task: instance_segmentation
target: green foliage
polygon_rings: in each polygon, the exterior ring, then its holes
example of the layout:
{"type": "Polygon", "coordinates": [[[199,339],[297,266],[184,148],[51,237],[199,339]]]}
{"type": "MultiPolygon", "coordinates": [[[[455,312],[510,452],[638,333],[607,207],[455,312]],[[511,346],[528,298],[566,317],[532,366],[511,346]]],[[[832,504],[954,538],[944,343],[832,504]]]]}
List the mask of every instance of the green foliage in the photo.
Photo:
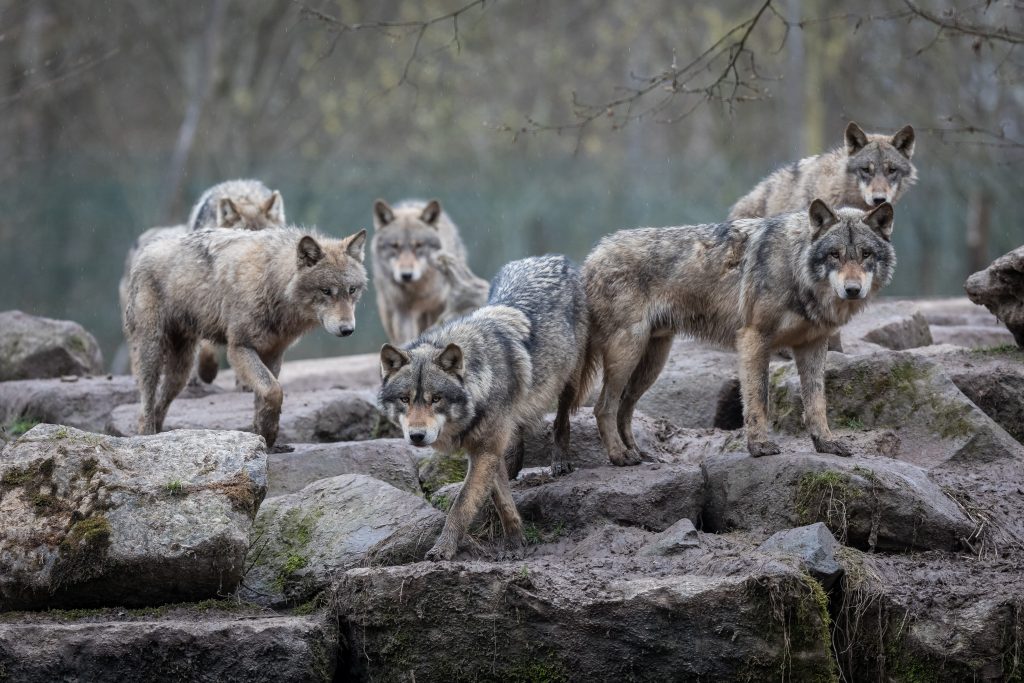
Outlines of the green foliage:
{"type": "Polygon", "coordinates": [[[20,417],[9,424],[6,429],[9,434],[16,437],[24,434],[40,423],[40,421],[29,417],[20,417]]]}
{"type": "Polygon", "coordinates": [[[174,480],[164,484],[164,489],[167,494],[171,496],[181,496],[185,494],[183,483],[179,480],[174,480]]]}
{"type": "Polygon", "coordinates": [[[849,502],[860,495],[860,491],[850,487],[850,477],[846,473],[829,470],[816,472],[808,472],[802,475],[798,481],[794,502],[797,515],[801,525],[808,525],[820,521],[825,523],[841,542],[845,541],[848,527],[847,506],[849,502]]]}

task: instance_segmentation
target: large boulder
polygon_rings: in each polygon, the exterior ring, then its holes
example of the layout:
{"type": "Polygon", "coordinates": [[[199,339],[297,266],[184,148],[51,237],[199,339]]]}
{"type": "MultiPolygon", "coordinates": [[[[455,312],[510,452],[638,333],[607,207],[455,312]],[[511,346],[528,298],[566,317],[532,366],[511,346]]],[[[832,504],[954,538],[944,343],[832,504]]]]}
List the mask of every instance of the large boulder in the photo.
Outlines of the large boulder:
{"type": "Polygon", "coordinates": [[[69,375],[89,375],[102,373],[103,368],[102,354],[96,339],[78,323],[29,315],[17,310],[0,312],[0,381],[59,377],[69,375]]]}
{"type": "Polygon", "coordinates": [[[661,681],[670,680],[764,680],[781,676],[788,680],[828,680],[835,677],[823,599],[811,581],[797,571],[763,556],[748,559],[710,555],[693,550],[670,558],[541,558],[515,563],[450,562],[349,570],[339,579],[334,598],[341,625],[343,647],[338,673],[354,680],[492,680],[522,681],[607,680],[661,681]]]}
{"type": "Polygon", "coordinates": [[[67,606],[142,605],[208,598],[233,591],[241,578],[251,524],[266,489],[266,458],[263,438],[238,432],[181,431],[146,437],[115,438],[55,425],[38,425],[7,448],[0,463],[0,609],[42,609],[67,606]]]}
{"type": "Polygon", "coordinates": [[[421,451],[399,439],[376,439],[367,441],[343,442],[320,444],[295,444],[293,452],[269,454],[268,498],[293,493],[318,480],[329,478],[343,474],[365,474],[387,483],[399,489],[418,495],[422,493],[415,460],[421,451]]]}
{"type": "Polygon", "coordinates": [[[423,555],[432,546],[444,523],[444,515],[432,507],[422,498],[365,475],[346,474],[314,482],[296,493],[267,500],[261,508],[252,531],[251,567],[245,577],[242,595],[257,602],[280,605],[302,603],[328,587],[339,572],[366,563],[375,558],[371,553],[387,545],[394,556],[423,555]]]}
{"type": "Polygon", "coordinates": [[[823,521],[843,544],[867,549],[904,552],[927,549],[955,550],[975,534],[977,527],[953,500],[918,467],[886,458],[848,458],[808,453],[788,453],[776,456],[755,458],[742,454],[731,454],[708,459],[705,463],[707,505],[703,512],[704,530],[723,532],[738,529],[766,534],[823,521]]]}
{"type": "MultiPolygon", "coordinates": [[[[326,358],[287,361],[282,364],[279,380],[285,392],[304,392],[328,389],[370,389],[376,391],[381,382],[380,357],[378,353],[368,353],[326,358]]],[[[232,369],[220,374],[214,383],[225,390],[235,390],[235,374],[232,369]]]]}
{"type": "Polygon", "coordinates": [[[862,313],[856,316],[841,329],[842,353],[856,355],[875,352],[883,349],[902,350],[930,345],[933,341],[928,321],[913,301],[883,300],[870,304],[862,313]]]}
{"type": "MultiPolygon", "coordinates": [[[[334,390],[289,393],[285,395],[280,421],[278,443],[310,443],[363,440],[394,436],[399,432],[377,409],[375,396],[370,391],[334,390]]],[[[252,431],[254,411],[254,396],[250,393],[219,393],[200,398],[179,398],[173,401],[164,424],[164,430],[185,429],[209,429],[252,431]]],[[[139,408],[138,403],[118,407],[113,411],[108,430],[111,434],[124,435],[136,433],[139,408]]]]}
{"type": "Polygon", "coordinates": [[[967,295],[975,303],[986,306],[1007,328],[1013,335],[1018,346],[1024,349],[1024,245],[994,260],[989,267],[970,276],[964,286],[967,295]]]}
{"type": "MultiPolygon", "coordinates": [[[[72,376],[61,379],[47,379],[0,382],[0,426],[27,425],[43,422],[63,425],[98,433],[106,431],[114,410],[119,406],[138,402],[138,391],[134,378],[126,375],[108,376],[82,377],[72,376]]],[[[185,397],[204,396],[216,390],[204,384],[188,385],[181,395],[185,397]]]]}
{"type": "Polygon", "coordinates": [[[122,610],[99,610],[89,615],[46,613],[38,617],[19,615],[19,621],[5,623],[0,615],[0,674],[7,680],[23,683],[50,683],[54,681],[205,681],[244,682],[266,680],[300,683],[334,680],[337,652],[337,627],[322,616],[278,616],[245,609],[211,609],[202,604],[161,610],[135,616],[122,610]]]}

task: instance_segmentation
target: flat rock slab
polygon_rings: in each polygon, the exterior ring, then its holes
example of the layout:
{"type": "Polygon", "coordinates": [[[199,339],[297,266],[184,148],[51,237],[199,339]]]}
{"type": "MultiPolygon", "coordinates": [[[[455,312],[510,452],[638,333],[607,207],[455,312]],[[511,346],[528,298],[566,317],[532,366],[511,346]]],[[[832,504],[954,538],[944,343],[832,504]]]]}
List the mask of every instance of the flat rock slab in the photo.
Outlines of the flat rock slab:
{"type": "MultiPolygon", "coordinates": [[[[645,564],[610,564],[610,560],[541,559],[515,563],[453,562],[352,569],[341,577],[334,596],[344,645],[338,674],[356,680],[595,680],[769,680],[784,672],[787,680],[810,680],[811,672],[827,676],[831,669],[823,619],[807,580],[797,571],[763,557],[734,566],[732,575],[715,575],[650,557],[645,564]]],[[[718,564],[713,556],[701,557],[707,567],[718,564]]]]}
{"type": "Polygon", "coordinates": [[[294,451],[286,453],[272,453],[268,455],[268,498],[294,493],[315,481],[344,474],[365,474],[407,492],[418,495],[422,493],[415,461],[422,451],[400,439],[374,439],[376,440],[322,444],[294,444],[294,451]]]}
{"type": "Polygon", "coordinates": [[[744,454],[732,454],[708,459],[704,467],[707,480],[707,503],[703,519],[705,530],[720,532],[739,529],[768,534],[821,521],[825,523],[842,543],[861,548],[902,552],[931,549],[953,551],[977,529],[954,501],[919,468],[907,463],[881,458],[843,458],[826,454],[788,453],[756,459],[744,454]]]}
{"type": "Polygon", "coordinates": [[[241,577],[251,524],[266,489],[266,455],[261,437],[237,432],[182,431],[146,437],[116,438],[53,425],[38,425],[7,448],[0,463],[0,610],[116,605],[135,606],[204,599],[233,591],[241,577]]]}
{"type": "Polygon", "coordinates": [[[687,464],[644,464],[631,467],[605,467],[580,470],[544,483],[540,479],[518,482],[513,492],[520,514],[526,519],[549,526],[561,524],[571,528],[598,525],[608,521],[627,526],[635,526],[660,532],[683,518],[696,522],[700,517],[704,502],[704,484],[700,467],[687,464]]]}
{"type": "Polygon", "coordinates": [[[244,682],[265,680],[299,682],[333,680],[336,665],[337,629],[321,617],[218,614],[209,616],[124,621],[114,616],[76,623],[0,623],[0,670],[8,680],[24,683],[50,683],[54,681],[213,681],[244,682]]]}
{"type": "Polygon", "coordinates": [[[1024,348],[1024,246],[1021,246],[996,259],[989,267],[970,276],[965,283],[964,288],[969,298],[975,303],[986,306],[1007,328],[1013,335],[1019,347],[1024,348]]]}
{"type": "MultiPolygon", "coordinates": [[[[323,390],[285,394],[278,438],[279,443],[313,443],[363,440],[397,436],[397,428],[390,424],[377,409],[375,395],[368,391],[323,390]]],[[[253,393],[221,393],[194,399],[178,398],[171,405],[164,426],[165,430],[186,429],[212,429],[242,431],[252,431],[254,408],[253,393]]],[[[111,434],[124,435],[136,433],[139,404],[119,406],[113,411],[108,430],[111,434]]]]}
{"type": "MultiPolygon", "coordinates": [[[[283,362],[279,380],[285,392],[302,392],[329,389],[370,389],[375,391],[379,388],[381,380],[380,367],[380,357],[378,353],[369,353],[325,358],[288,361],[283,362]]],[[[218,386],[228,391],[235,390],[235,373],[231,369],[220,374],[214,383],[218,386]]]]}
{"type": "Polygon", "coordinates": [[[78,323],[29,315],[17,310],[0,312],[0,381],[61,377],[67,375],[93,375],[103,372],[102,354],[95,338],[78,323]]]}
{"type": "MultiPolygon", "coordinates": [[[[986,463],[1020,460],[1024,455],[1020,445],[961,391],[944,370],[942,357],[931,351],[939,347],[926,347],[909,352],[884,352],[857,357],[829,354],[825,377],[829,423],[842,439],[845,431],[888,430],[896,437],[888,455],[929,469],[942,468],[967,471],[986,463]]],[[[793,434],[805,434],[799,379],[792,363],[775,369],[771,375],[771,415],[776,429],[793,434]]]]}
{"type": "Polygon", "coordinates": [[[431,547],[443,524],[444,516],[422,498],[363,474],[346,474],[315,482],[296,493],[267,500],[261,508],[252,531],[251,569],[246,573],[242,596],[262,604],[299,604],[327,588],[339,572],[369,562],[374,550],[390,543],[392,552],[400,553],[402,549],[394,547],[408,541],[408,552],[423,554],[431,547]],[[412,529],[408,537],[402,535],[412,529]]]}
{"type": "MultiPolygon", "coordinates": [[[[118,376],[72,377],[61,379],[44,379],[0,382],[0,425],[11,425],[20,421],[35,423],[43,422],[74,427],[86,431],[100,433],[105,432],[113,412],[117,407],[138,402],[138,391],[134,378],[127,375],[118,376]]],[[[189,385],[182,393],[182,398],[202,396],[212,393],[216,389],[203,385],[189,385]]]]}

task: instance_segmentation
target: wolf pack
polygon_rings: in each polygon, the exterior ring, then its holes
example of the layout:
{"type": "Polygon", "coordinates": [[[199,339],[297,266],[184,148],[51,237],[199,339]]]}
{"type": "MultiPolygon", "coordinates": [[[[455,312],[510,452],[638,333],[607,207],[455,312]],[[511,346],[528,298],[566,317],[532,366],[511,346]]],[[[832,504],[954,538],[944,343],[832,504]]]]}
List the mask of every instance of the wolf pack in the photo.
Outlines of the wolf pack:
{"type": "MultiPolygon", "coordinates": [[[[894,134],[868,134],[851,121],[842,146],[777,169],[736,202],[723,223],[677,227],[626,229],[603,237],[579,267],[562,255],[531,256],[505,264],[490,282],[473,274],[458,228],[438,201],[374,202],[370,248],[377,307],[388,339],[380,351],[379,407],[410,444],[468,456],[466,479],[427,558],[449,560],[489,495],[511,549],[525,544],[523,526],[509,485],[522,469],[525,445],[554,409],[551,475],[571,472],[570,415],[588,399],[594,379],[602,377],[593,412],[608,459],[618,466],[636,465],[645,458],[631,431],[635,405],[660,375],[677,333],[737,350],[746,442],[751,457],[780,454],[768,421],[769,361],[775,351],[790,349],[800,378],[805,424],[816,451],[849,457],[850,448],[832,435],[827,419],[824,378],[829,339],[893,278],[896,261],[893,245],[894,205],[915,181],[913,128],[907,125],[894,134]]],[[[189,382],[212,382],[218,371],[218,347],[223,347],[240,384],[254,393],[254,428],[272,450],[289,450],[276,442],[284,395],[278,379],[286,349],[317,326],[341,338],[355,332],[357,304],[367,288],[366,229],[340,239],[287,223],[282,195],[253,179],[216,184],[200,197],[185,225],[151,229],[140,236],[129,253],[119,291],[125,332],[141,397],[139,434],[155,434],[162,429],[170,404],[189,382]]]]}

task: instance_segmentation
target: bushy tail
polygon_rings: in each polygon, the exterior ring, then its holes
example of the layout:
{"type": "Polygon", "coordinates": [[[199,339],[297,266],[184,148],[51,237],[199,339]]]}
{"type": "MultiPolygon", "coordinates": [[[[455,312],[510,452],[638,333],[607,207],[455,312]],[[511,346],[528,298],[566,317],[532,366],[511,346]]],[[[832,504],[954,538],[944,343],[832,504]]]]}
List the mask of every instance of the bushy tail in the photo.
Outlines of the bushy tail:
{"type": "Polygon", "coordinates": [[[600,346],[597,342],[592,325],[588,322],[585,349],[571,382],[573,394],[570,404],[570,412],[575,414],[588,396],[593,385],[601,358],[600,346]]]}

